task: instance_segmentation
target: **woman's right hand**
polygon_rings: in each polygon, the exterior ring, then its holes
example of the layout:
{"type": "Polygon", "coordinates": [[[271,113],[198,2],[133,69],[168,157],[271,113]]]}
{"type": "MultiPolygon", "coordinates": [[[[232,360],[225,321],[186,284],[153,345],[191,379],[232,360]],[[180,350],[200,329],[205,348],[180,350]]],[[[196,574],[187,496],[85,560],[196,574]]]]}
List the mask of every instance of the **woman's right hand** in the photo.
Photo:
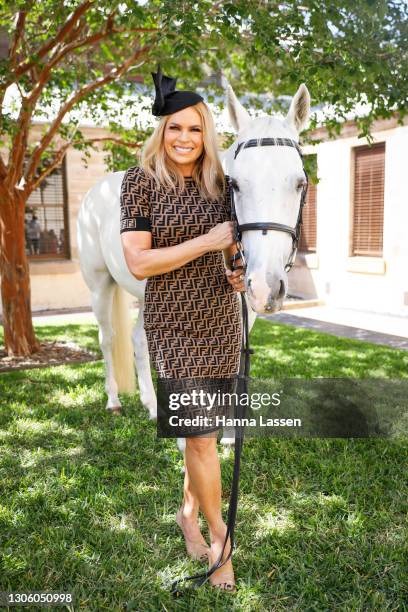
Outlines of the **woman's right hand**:
{"type": "Polygon", "coordinates": [[[222,223],[218,224],[211,229],[205,236],[209,251],[219,251],[227,249],[229,246],[233,245],[235,241],[234,238],[233,224],[230,220],[222,223]]]}

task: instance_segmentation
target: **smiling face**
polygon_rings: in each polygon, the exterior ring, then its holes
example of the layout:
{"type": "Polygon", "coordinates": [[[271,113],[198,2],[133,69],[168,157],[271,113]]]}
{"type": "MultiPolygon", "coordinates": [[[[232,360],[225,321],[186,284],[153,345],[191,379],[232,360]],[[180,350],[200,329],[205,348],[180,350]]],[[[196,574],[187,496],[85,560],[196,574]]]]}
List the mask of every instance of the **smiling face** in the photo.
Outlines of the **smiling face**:
{"type": "Polygon", "coordinates": [[[196,163],[203,151],[204,146],[203,141],[203,130],[202,121],[199,113],[192,107],[187,107],[169,116],[164,131],[164,147],[168,156],[178,167],[184,176],[191,176],[196,163]]]}

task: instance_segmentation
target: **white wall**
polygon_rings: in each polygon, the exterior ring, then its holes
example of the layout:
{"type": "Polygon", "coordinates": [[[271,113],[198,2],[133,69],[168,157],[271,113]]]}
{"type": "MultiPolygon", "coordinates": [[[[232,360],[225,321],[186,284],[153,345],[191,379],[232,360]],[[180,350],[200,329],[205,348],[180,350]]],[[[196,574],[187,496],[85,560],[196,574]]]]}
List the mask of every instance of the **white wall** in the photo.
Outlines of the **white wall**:
{"type": "Polygon", "coordinates": [[[408,125],[395,128],[373,133],[375,142],[385,142],[384,227],[383,258],[349,257],[350,216],[352,208],[352,147],[366,144],[365,140],[353,137],[324,142],[314,147],[305,148],[305,153],[317,153],[319,183],[317,187],[317,256],[307,256],[308,262],[302,262],[302,255],[289,276],[289,292],[307,297],[318,297],[333,305],[377,312],[408,315],[408,293],[408,197],[406,161],[408,157],[408,125]]]}

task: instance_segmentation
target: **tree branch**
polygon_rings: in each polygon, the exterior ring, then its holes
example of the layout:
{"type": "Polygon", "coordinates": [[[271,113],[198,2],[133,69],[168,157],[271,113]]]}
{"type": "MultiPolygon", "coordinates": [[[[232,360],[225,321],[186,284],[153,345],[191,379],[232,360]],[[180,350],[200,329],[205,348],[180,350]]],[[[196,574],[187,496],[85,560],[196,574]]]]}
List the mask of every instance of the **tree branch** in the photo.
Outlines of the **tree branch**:
{"type": "MultiPolygon", "coordinates": [[[[105,30],[94,34],[79,41],[73,42],[60,50],[43,69],[36,79],[36,84],[30,96],[25,99],[21,97],[27,108],[27,112],[23,112],[23,107],[20,111],[18,122],[20,126],[20,130],[16,135],[12,147],[11,166],[13,169],[13,174],[11,178],[11,184],[15,182],[16,178],[21,172],[22,159],[20,153],[21,144],[28,133],[29,123],[31,119],[32,111],[49,79],[52,68],[61,61],[63,57],[73,50],[85,46],[95,44],[101,40],[109,37],[113,33],[149,31],[158,31],[158,28],[147,28],[117,29],[113,28],[113,18],[115,11],[112,11],[108,18],[105,30]]],[[[30,170],[30,174],[34,176],[35,168],[30,170]]],[[[80,30],[84,26],[79,26],[73,30],[80,30]]]]}
{"type": "Polygon", "coordinates": [[[23,31],[24,31],[27,12],[25,11],[19,11],[18,13],[17,22],[12,44],[10,49],[9,56],[11,66],[14,66],[15,64],[16,57],[18,45],[22,36],[23,31]]]}
{"type": "MultiPolygon", "coordinates": [[[[62,42],[75,26],[84,13],[85,14],[92,4],[94,4],[95,0],[87,0],[78,7],[57,34],[57,35],[50,40],[45,44],[34,54],[37,58],[41,59],[52,49],[62,42]]],[[[17,79],[33,67],[37,61],[34,60],[29,60],[19,64],[16,68],[15,73],[15,78],[17,79]]]]}
{"type": "Polygon", "coordinates": [[[93,138],[79,141],[73,141],[71,145],[80,144],[90,144],[98,142],[109,141],[125,146],[132,148],[140,148],[142,145],[142,143],[130,143],[122,139],[108,136],[106,137],[93,138]]]}
{"type": "MultiPolygon", "coordinates": [[[[26,98],[19,87],[22,103],[18,119],[18,124],[20,128],[15,137],[13,142],[9,165],[12,169],[12,173],[10,178],[11,184],[15,183],[17,176],[21,174],[23,159],[21,156],[21,149],[22,143],[28,132],[33,110],[49,78],[52,68],[63,58],[65,54],[79,46],[77,43],[72,43],[57,55],[47,64],[39,75],[35,75],[35,80],[36,84],[30,95],[26,98]]],[[[84,27],[82,25],[73,29],[77,32],[84,27]]],[[[33,66],[30,71],[35,71],[36,66],[33,66]]],[[[88,39],[97,38],[95,37],[88,37],[88,39]]],[[[109,32],[103,34],[108,36],[109,32]]]]}
{"type": "Polygon", "coordinates": [[[108,141],[132,148],[140,148],[143,143],[130,143],[119,138],[107,136],[108,137],[102,137],[76,141],[70,141],[64,144],[56,153],[52,161],[47,166],[41,174],[36,178],[34,182],[27,186],[25,190],[27,197],[36,189],[40,186],[41,182],[60,164],[68,148],[77,144],[90,144],[98,142],[108,141]]]}
{"type": "Polygon", "coordinates": [[[27,183],[24,189],[25,195],[28,198],[30,194],[38,188],[42,182],[61,162],[65,154],[67,149],[71,146],[71,141],[62,146],[60,150],[56,153],[53,159],[52,163],[49,164],[31,184],[27,183]]]}
{"type": "Polygon", "coordinates": [[[19,127],[11,146],[11,151],[9,156],[7,181],[10,186],[14,186],[18,176],[21,175],[24,161],[24,154],[26,149],[28,138],[28,134],[32,113],[32,107],[27,102],[27,98],[22,96],[21,106],[18,119],[16,123],[19,127]]]}
{"type": "Polygon", "coordinates": [[[79,21],[77,25],[66,38],[66,43],[68,44],[77,39],[82,32],[86,27],[86,23],[79,21]]]}
{"type": "MultiPolygon", "coordinates": [[[[55,55],[47,65],[43,72],[49,73],[52,67],[58,63],[70,52],[85,46],[94,45],[104,39],[109,37],[113,34],[119,33],[148,32],[155,32],[159,31],[159,28],[143,28],[123,29],[119,29],[111,27],[111,29],[106,29],[102,32],[98,32],[92,35],[70,44],[62,48],[59,54],[55,55]]],[[[42,75],[39,76],[40,80],[42,75]]]]}
{"type": "MultiPolygon", "coordinates": [[[[56,36],[41,48],[35,55],[39,58],[44,57],[51,49],[56,48],[58,49],[58,45],[65,40],[74,41],[84,25],[78,25],[75,29],[75,25],[94,2],[94,0],[87,0],[77,9],[56,36]]],[[[151,32],[157,32],[160,28],[113,28],[113,18],[117,11],[115,8],[108,17],[106,27],[104,31],[95,34],[76,43],[72,42],[71,44],[64,48],[55,57],[57,62],[69,52],[87,44],[93,44],[99,40],[112,34],[131,33],[136,32],[140,33],[151,32]]],[[[35,66],[35,61],[23,62],[16,68],[14,78],[16,80],[35,66]]],[[[53,66],[56,63],[52,57],[53,66]]]]}
{"type": "Polygon", "coordinates": [[[3,181],[4,179],[7,175],[7,167],[5,163],[1,154],[0,155],[0,181],[3,181]]]}
{"type": "Polygon", "coordinates": [[[142,55],[151,49],[151,44],[139,49],[134,53],[124,62],[110,71],[108,74],[89,83],[81,89],[73,93],[68,99],[52,123],[49,130],[43,137],[33,153],[26,172],[25,177],[27,184],[34,175],[42,154],[53,138],[61,124],[64,117],[72,108],[77,102],[93,91],[121,77],[124,72],[142,55]]]}

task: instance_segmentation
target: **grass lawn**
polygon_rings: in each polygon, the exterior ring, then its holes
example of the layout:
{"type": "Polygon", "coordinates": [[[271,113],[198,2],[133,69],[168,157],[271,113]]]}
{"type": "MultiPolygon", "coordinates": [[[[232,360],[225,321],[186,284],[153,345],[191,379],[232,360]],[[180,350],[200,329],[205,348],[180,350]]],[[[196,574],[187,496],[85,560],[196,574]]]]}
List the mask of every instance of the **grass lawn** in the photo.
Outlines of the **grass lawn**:
{"type": "MultiPolygon", "coordinates": [[[[235,595],[214,591],[208,585],[196,591],[187,591],[183,599],[173,600],[167,588],[173,577],[198,570],[202,565],[186,560],[183,539],[174,521],[182,491],[182,458],[173,440],[157,440],[155,424],[149,421],[137,397],[123,396],[125,415],[116,419],[105,411],[103,361],[1,374],[0,380],[0,591],[74,591],[77,609],[92,610],[188,611],[233,610],[258,611],[271,610],[327,611],[408,610],[407,568],[407,477],[408,444],[407,440],[357,439],[247,439],[244,446],[241,475],[241,490],[236,530],[237,548],[234,559],[238,590],[235,595]]],[[[251,337],[255,353],[251,375],[255,376],[408,378],[408,352],[328,335],[258,319],[251,337]]],[[[40,340],[65,338],[97,352],[97,328],[93,325],[44,326],[36,327],[40,340]]],[[[233,456],[222,458],[225,509],[227,508],[233,456]]]]}

